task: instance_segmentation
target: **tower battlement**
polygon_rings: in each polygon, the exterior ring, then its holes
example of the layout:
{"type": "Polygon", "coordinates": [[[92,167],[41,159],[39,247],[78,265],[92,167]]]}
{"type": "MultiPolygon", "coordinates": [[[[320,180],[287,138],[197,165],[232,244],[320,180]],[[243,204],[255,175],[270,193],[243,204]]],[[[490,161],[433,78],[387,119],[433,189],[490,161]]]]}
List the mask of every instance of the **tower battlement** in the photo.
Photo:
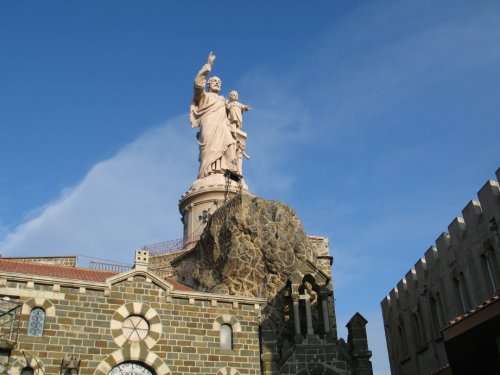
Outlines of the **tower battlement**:
{"type": "MultiPolygon", "coordinates": [[[[436,368],[436,358],[442,366],[447,362],[440,330],[456,317],[470,310],[500,291],[500,236],[498,226],[500,219],[500,167],[496,172],[497,180],[488,180],[477,193],[478,199],[471,200],[462,211],[462,217],[455,217],[447,227],[447,231],[440,234],[433,245],[428,248],[423,255],[381,302],[391,365],[396,366],[405,373],[417,373],[413,366],[418,362],[422,374],[422,366],[428,365],[428,373],[436,368]],[[431,344],[437,347],[437,357],[427,358],[424,349],[431,344]]],[[[398,373],[394,367],[392,373],[398,373]]]]}

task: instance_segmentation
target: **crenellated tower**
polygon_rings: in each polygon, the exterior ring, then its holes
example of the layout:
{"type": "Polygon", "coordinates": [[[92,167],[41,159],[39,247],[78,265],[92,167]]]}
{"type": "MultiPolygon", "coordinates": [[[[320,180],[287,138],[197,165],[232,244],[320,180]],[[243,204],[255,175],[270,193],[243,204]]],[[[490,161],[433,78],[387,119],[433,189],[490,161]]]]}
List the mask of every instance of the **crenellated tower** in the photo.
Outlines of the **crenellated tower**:
{"type": "MultiPolygon", "coordinates": [[[[496,172],[497,180],[489,180],[478,192],[478,200],[471,200],[462,211],[463,217],[456,217],[448,226],[448,231],[440,234],[435,243],[424,254],[381,302],[392,373],[404,373],[425,374],[452,363],[449,352],[445,332],[451,329],[459,322],[473,321],[464,319],[500,293],[500,235],[498,225],[500,221],[500,168],[496,172]]],[[[468,344],[461,345],[471,355],[487,342],[487,335],[482,335],[481,343],[472,344],[471,339],[467,339],[468,344]]],[[[465,373],[488,373],[479,371],[474,370],[465,373]]],[[[463,327],[459,327],[464,332],[468,331],[463,327]]],[[[460,354],[461,359],[468,357],[460,354]]],[[[500,314],[496,319],[500,322],[500,314]]]]}

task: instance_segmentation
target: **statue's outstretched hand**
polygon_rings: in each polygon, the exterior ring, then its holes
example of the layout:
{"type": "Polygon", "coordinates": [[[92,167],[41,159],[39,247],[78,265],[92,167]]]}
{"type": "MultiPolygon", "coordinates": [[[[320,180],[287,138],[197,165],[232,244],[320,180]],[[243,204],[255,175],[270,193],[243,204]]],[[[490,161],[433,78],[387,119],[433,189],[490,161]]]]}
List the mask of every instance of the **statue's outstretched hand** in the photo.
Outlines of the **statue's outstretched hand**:
{"type": "Polygon", "coordinates": [[[208,61],[206,62],[210,65],[213,65],[213,63],[216,57],[216,55],[211,51],[208,57],[208,61]]]}

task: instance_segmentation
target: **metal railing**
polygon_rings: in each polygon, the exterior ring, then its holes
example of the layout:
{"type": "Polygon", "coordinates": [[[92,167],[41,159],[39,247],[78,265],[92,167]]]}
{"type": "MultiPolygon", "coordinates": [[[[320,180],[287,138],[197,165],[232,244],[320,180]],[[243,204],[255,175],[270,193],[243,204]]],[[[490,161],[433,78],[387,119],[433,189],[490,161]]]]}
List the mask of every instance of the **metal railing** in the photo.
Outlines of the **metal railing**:
{"type": "Polygon", "coordinates": [[[130,266],[118,264],[90,261],[89,264],[89,268],[92,269],[120,273],[129,271],[132,267],[130,266]]]}
{"type": "Polygon", "coordinates": [[[21,308],[22,304],[18,302],[12,301],[4,297],[3,299],[0,299],[0,340],[7,340],[14,343],[17,342],[21,313],[21,308]]]}
{"type": "Polygon", "coordinates": [[[145,245],[140,249],[148,250],[150,255],[157,255],[175,252],[177,251],[190,249],[197,243],[201,236],[190,236],[185,239],[184,238],[167,241],[146,245],[145,245]]]}

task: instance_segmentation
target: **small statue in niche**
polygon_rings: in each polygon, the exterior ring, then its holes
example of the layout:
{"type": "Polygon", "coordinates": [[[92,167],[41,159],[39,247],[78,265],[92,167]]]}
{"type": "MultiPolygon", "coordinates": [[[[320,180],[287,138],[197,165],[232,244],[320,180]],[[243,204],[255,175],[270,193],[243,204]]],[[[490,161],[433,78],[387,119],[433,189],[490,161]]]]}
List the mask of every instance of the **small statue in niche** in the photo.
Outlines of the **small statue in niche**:
{"type": "Polygon", "coordinates": [[[227,106],[228,118],[231,127],[235,127],[237,129],[242,129],[242,112],[250,110],[251,106],[243,104],[238,102],[239,96],[238,91],[233,90],[229,94],[227,102],[227,106]]]}

